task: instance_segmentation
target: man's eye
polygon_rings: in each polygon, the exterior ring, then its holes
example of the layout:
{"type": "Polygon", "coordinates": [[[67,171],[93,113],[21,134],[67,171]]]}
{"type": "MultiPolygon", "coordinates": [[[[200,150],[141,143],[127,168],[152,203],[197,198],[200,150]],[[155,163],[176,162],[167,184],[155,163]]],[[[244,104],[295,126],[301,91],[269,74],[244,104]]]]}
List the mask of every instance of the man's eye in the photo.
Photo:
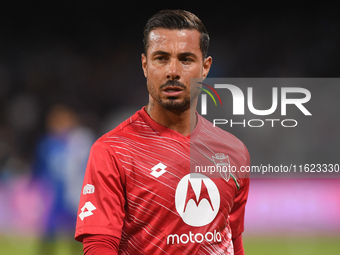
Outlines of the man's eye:
{"type": "Polygon", "coordinates": [[[160,61],[165,61],[167,58],[164,56],[158,56],[156,59],[160,61]]]}
{"type": "Polygon", "coordinates": [[[193,59],[189,58],[183,58],[181,61],[185,63],[188,63],[193,61],[193,59]]]}

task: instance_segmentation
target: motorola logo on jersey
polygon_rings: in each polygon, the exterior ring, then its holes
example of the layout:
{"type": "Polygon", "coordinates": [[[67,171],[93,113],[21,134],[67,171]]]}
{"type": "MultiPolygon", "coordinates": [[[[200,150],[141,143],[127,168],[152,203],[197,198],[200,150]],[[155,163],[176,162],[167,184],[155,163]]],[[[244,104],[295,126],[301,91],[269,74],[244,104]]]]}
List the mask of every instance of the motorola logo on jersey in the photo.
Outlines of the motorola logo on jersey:
{"type": "Polygon", "coordinates": [[[215,218],[219,210],[220,204],[220,195],[217,187],[213,181],[204,175],[196,173],[192,173],[183,177],[178,184],[176,190],[175,197],[175,201],[176,209],[178,213],[186,224],[192,226],[199,227],[204,226],[212,222],[215,218]]]}

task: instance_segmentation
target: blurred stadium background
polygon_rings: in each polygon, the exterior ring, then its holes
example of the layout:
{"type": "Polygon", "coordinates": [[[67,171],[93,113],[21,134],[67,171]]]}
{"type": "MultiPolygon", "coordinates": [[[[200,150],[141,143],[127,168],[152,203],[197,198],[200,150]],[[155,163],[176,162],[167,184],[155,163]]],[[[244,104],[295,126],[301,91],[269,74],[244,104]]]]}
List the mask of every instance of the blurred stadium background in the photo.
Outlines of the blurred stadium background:
{"type": "MultiPolygon", "coordinates": [[[[338,14],[332,6],[313,8],[309,5],[299,9],[295,6],[226,5],[222,2],[188,5],[161,4],[154,6],[143,3],[138,6],[128,0],[125,5],[106,2],[95,4],[79,1],[36,4],[28,2],[13,1],[0,9],[0,254],[82,254],[81,245],[73,241],[74,225],[84,166],[90,146],[94,140],[112,128],[147,103],[148,97],[140,63],[140,55],[143,51],[142,44],[142,30],[147,19],[158,10],[180,8],[194,12],[203,20],[211,36],[210,54],[214,61],[209,77],[339,77],[340,35],[340,24],[338,14]]],[[[251,184],[244,237],[246,254],[340,254],[340,179],[253,179],[251,184]]],[[[253,146],[252,137],[240,129],[236,135],[250,147],[250,155],[256,155],[256,161],[261,162],[268,152],[268,146],[253,146]]],[[[326,141],[317,144],[324,148],[325,153],[339,144],[338,130],[332,130],[332,126],[339,126],[340,118],[336,116],[328,116],[335,123],[325,122],[324,132],[332,131],[335,136],[332,148],[328,148],[326,141]]],[[[274,131],[275,143],[279,144],[285,137],[274,131]]],[[[319,136],[313,129],[306,129],[305,133],[311,137],[319,136]]],[[[330,101],[325,93],[322,102],[330,101]]],[[[334,158],[332,163],[339,163],[339,158],[334,158]]]]}

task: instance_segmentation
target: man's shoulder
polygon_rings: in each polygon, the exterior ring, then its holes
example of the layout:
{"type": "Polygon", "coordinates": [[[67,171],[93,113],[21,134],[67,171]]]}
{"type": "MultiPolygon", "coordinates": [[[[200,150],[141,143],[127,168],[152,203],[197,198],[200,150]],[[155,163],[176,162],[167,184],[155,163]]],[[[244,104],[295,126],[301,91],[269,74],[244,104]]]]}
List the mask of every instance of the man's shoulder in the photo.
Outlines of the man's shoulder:
{"type": "Polygon", "coordinates": [[[151,129],[150,128],[144,120],[142,116],[141,111],[143,111],[143,109],[136,111],[135,113],[110,131],[101,136],[95,143],[95,145],[102,144],[111,144],[115,142],[119,142],[138,139],[138,137],[144,133],[149,131],[151,129]]]}
{"type": "Polygon", "coordinates": [[[218,147],[218,145],[226,146],[236,151],[240,156],[248,161],[249,161],[249,153],[246,146],[245,145],[240,139],[231,133],[218,127],[213,125],[213,123],[212,123],[206,119],[204,117],[200,116],[201,120],[200,137],[202,139],[210,142],[210,143],[215,145],[215,147],[218,147]]]}
{"type": "Polygon", "coordinates": [[[244,145],[242,141],[237,137],[231,133],[225,130],[224,130],[217,126],[214,126],[213,123],[212,123],[206,119],[204,117],[200,116],[201,120],[201,133],[203,133],[210,137],[213,136],[220,138],[219,140],[222,141],[227,141],[224,139],[231,141],[236,144],[244,145]]]}

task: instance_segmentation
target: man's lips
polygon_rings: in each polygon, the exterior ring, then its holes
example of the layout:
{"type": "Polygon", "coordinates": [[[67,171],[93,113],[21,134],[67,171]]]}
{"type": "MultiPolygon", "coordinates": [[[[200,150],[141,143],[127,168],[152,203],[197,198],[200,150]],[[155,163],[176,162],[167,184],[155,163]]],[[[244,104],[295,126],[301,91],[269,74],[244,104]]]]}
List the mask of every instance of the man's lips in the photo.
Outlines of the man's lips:
{"type": "Polygon", "coordinates": [[[174,86],[167,86],[169,87],[165,87],[162,91],[166,96],[176,96],[180,95],[183,91],[183,88],[182,87],[174,86]]]}

